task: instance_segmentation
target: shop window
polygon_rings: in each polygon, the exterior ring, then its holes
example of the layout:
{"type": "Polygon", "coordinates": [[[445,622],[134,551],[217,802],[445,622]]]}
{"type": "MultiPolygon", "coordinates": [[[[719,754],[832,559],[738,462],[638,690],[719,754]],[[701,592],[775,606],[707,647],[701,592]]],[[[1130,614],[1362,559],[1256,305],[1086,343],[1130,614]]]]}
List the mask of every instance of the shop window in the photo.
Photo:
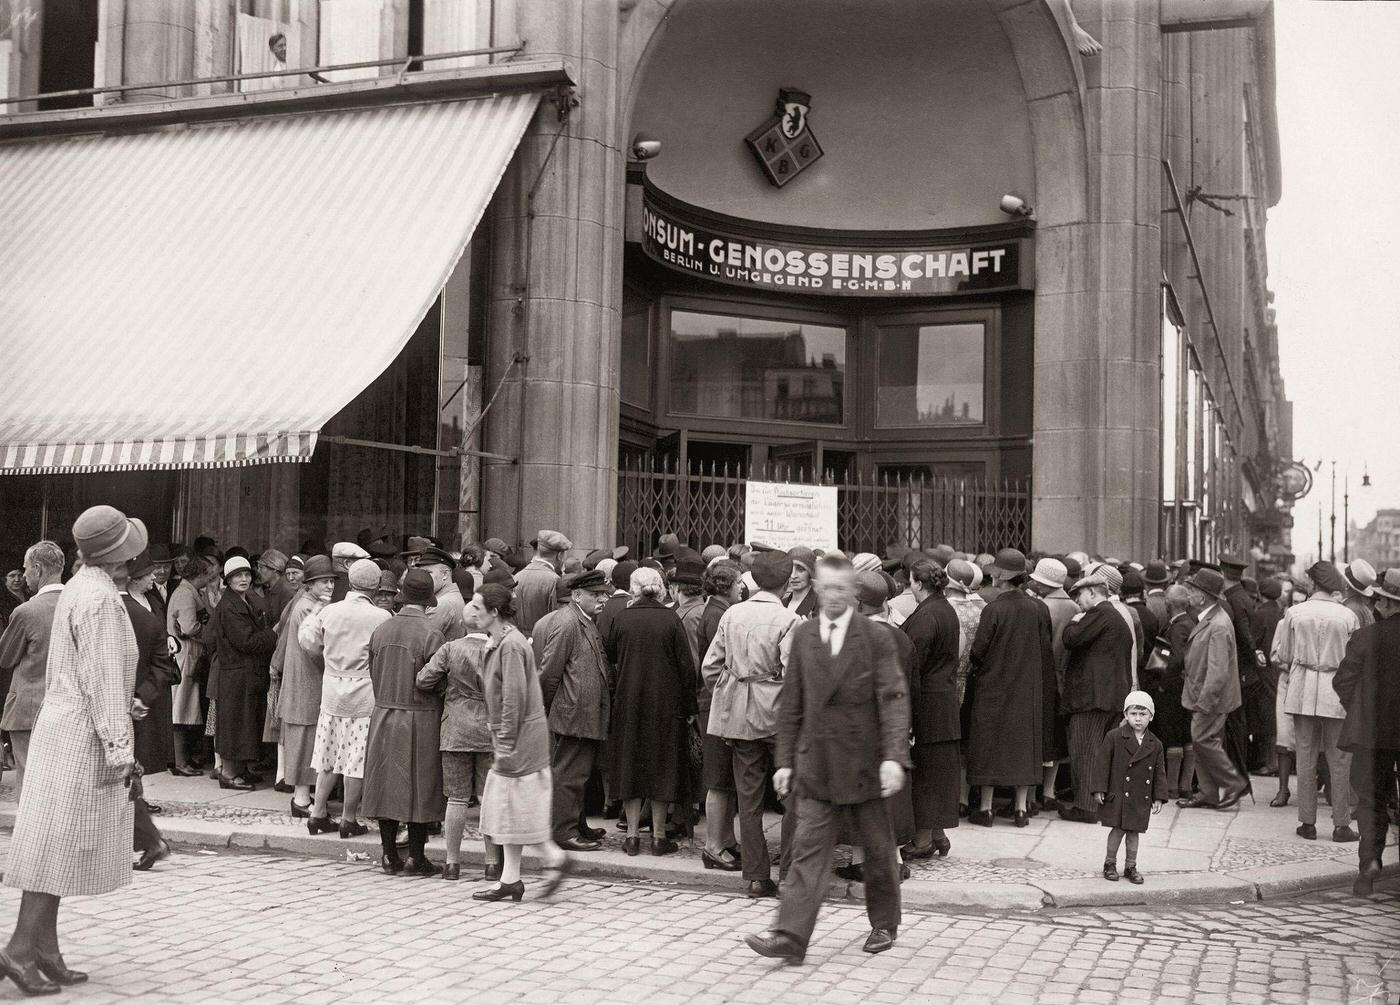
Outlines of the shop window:
{"type": "Polygon", "coordinates": [[[985,329],[982,323],[882,326],[879,330],[879,355],[876,423],[880,427],[981,425],[985,420],[985,329]]]}
{"type": "Polygon", "coordinates": [[[670,410],[675,413],[737,419],[790,421],[808,423],[843,424],[846,347],[846,328],[793,321],[729,316],[676,310],[670,315],[670,410]]]}
{"type": "Polygon", "coordinates": [[[1178,440],[1177,425],[1181,411],[1180,364],[1181,339],[1179,331],[1172,322],[1164,317],[1162,336],[1161,432],[1162,503],[1173,504],[1177,498],[1178,440]]]}
{"type": "Polygon", "coordinates": [[[625,291],[621,328],[620,396],[623,402],[645,409],[651,408],[651,301],[629,290],[625,291]]]}

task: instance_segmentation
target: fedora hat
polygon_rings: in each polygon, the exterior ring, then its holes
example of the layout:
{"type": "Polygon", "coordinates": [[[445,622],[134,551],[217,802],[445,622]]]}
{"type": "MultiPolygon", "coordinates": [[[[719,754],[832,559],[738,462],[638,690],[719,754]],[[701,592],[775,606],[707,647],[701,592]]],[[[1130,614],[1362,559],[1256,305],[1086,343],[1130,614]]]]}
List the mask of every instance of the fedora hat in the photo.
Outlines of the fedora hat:
{"type": "Polygon", "coordinates": [[[671,576],[671,582],[678,584],[696,586],[701,586],[705,567],[699,556],[693,558],[687,555],[678,558],[675,569],[671,576]]]}
{"type": "Polygon", "coordinates": [[[391,570],[387,569],[383,569],[380,574],[380,582],[376,592],[383,594],[383,593],[394,594],[398,592],[399,586],[399,578],[397,574],[391,570]]]}
{"type": "Polygon", "coordinates": [[[1384,574],[1373,586],[1373,593],[1377,596],[1400,602],[1400,569],[1393,568],[1386,570],[1384,574]]]}
{"type": "Polygon", "coordinates": [[[322,579],[336,579],[336,574],[331,559],[324,555],[315,555],[305,559],[305,567],[303,582],[308,583],[322,579]]]}
{"type": "Polygon", "coordinates": [[[1225,585],[1225,579],[1219,570],[1204,567],[1199,569],[1185,581],[1187,586],[1191,586],[1216,599],[1221,599],[1225,585]]]}
{"type": "Polygon", "coordinates": [[[653,553],[654,557],[660,559],[669,559],[675,557],[680,544],[678,536],[673,533],[665,533],[660,536],[658,543],[653,553]]]}
{"type": "Polygon", "coordinates": [[[85,510],[76,520],[72,529],[73,537],[86,564],[113,564],[127,561],[138,556],[148,546],[148,535],[145,525],[138,519],[127,517],[112,506],[98,505],[85,510]]]}
{"type": "Polygon", "coordinates": [[[1142,574],[1143,582],[1149,586],[1161,586],[1169,584],[1171,579],[1167,566],[1162,561],[1152,561],[1147,564],[1142,574]]]}
{"type": "Polygon", "coordinates": [[[1370,563],[1363,559],[1356,559],[1349,563],[1343,573],[1349,587],[1364,596],[1368,597],[1373,595],[1373,585],[1376,580],[1376,571],[1370,563]]]}
{"type": "Polygon", "coordinates": [[[991,566],[991,575],[998,580],[1009,580],[1026,573],[1026,560],[1024,554],[1015,548],[1005,548],[999,550],[991,566]]]}
{"type": "Polygon", "coordinates": [[[435,607],[437,602],[433,587],[433,581],[430,574],[420,568],[410,568],[405,573],[395,598],[397,603],[417,605],[425,607],[435,607]]]}

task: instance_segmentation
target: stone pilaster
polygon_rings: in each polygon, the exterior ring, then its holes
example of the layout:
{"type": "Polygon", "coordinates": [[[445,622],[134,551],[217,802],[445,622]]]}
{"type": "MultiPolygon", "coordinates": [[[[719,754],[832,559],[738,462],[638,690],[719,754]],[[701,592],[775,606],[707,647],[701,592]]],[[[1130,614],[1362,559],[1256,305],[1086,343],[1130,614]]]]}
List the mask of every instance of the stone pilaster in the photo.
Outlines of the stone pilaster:
{"type": "Polygon", "coordinates": [[[542,104],[493,202],[493,259],[486,387],[490,393],[517,354],[530,357],[527,365],[515,368],[486,421],[485,450],[518,457],[517,465],[485,464],[482,533],[522,542],[542,527],[559,528],[581,547],[608,544],[614,537],[617,433],[622,196],[624,159],[617,131],[617,12],[614,0],[561,0],[555,3],[517,5],[515,36],[528,41],[526,56],[567,59],[579,76],[578,105],[561,120],[560,108],[548,97],[542,104]]]}

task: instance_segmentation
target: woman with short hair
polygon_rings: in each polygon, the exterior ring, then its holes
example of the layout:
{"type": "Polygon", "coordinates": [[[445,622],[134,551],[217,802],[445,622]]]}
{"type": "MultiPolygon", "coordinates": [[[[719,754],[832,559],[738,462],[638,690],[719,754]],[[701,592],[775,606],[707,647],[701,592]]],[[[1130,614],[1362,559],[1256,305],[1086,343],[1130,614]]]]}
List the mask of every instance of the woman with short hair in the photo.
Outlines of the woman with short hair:
{"type": "Polygon", "coordinates": [[[552,896],[570,869],[573,861],[553,842],[551,819],[553,791],[548,726],[533,648],[511,621],[516,616],[512,593],[502,585],[486,583],[474,594],[466,616],[489,636],[482,678],[488,725],[494,746],[494,756],[481,799],[480,831],[503,849],[501,876],[495,887],[473,893],[473,899],[485,901],[521,900],[525,891],[520,876],[522,852],[527,845],[536,849],[551,870],[540,896],[552,896]]]}
{"type": "Polygon", "coordinates": [[[671,803],[686,803],[690,797],[687,719],[697,713],[696,671],[683,625],[675,612],[664,606],[668,590],[659,571],[643,566],[632,573],[630,581],[631,603],[614,614],[603,640],[609,657],[618,669],[608,749],[610,794],[623,800],[627,826],[624,851],[631,856],[640,853],[639,819],[642,801],[650,798],[653,827],[650,850],[654,856],[677,852],[677,843],[665,837],[667,814],[671,803]]]}
{"type": "Polygon", "coordinates": [[[203,696],[207,666],[203,659],[208,638],[212,637],[213,631],[207,628],[211,616],[204,591],[217,575],[217,566],[207,556],[196,554],[188,557],[184,575],[172,592],[166,615],[166,633],[176,641],[175,659],[180,673],[179,683],[172,688],[172,718],[174,733],[174,766],[171,774],[188,777],[200,776],[202,767],[191,748],[198,748],[204,727],[203,696]]]}
{"type": "Polygon", "coordinates": [[[261,756],[270,660],[278,644],[275,628],[269,624],[266,610],[249,595],[254,576],[249,559],[238,555],[225,561],[223,575],[226,589],[216,609],[214,647],[214,658],[218,671],[216,730],[215,745],[221,759],[220,788],[247,791],[256,787],[249,775],[261,756]]]}

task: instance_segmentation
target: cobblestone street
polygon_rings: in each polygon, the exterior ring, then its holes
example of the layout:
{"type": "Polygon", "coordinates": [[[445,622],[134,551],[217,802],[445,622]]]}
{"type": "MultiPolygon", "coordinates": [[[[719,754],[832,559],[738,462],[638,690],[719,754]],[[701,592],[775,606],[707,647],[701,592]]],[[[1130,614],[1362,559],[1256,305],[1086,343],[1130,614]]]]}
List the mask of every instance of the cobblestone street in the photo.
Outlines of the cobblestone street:
{"type": "MultiPolygon", "coordinates": [[[[69,964],[93,972],[93,982],[65,995],[78,1001],[285,1002],[324,1005],[334,1002],[506,1001],[811,1002],[982,1001],[1040,1003],[1150,1001],[1258,1003],[1396,1001],[1400,982],[1400,893],[1392,881],[1370,902],[1334,893],[1229,907],[996,913],[906,911],[896,949],[874,958],[859,951],[868,926],[858,903],[828,903],[803,966],[781,968],[752,955],[739,940],[769,923],[774,903],[659,886],[575,882],[549,904],[528,899],[535,877],[526,873],[527,899],[521,904],[488,905],[469,900],[476,884],[385,877],[371,865],[251,854],[186,852],[139,876],[120,894],[65,902],[59,925],[69,964]]],[[[19,894],[6,888],[3,925],[10,926],[19,894]]],[[[7,983],[0,996],[17,997],[7,983]]]]}

